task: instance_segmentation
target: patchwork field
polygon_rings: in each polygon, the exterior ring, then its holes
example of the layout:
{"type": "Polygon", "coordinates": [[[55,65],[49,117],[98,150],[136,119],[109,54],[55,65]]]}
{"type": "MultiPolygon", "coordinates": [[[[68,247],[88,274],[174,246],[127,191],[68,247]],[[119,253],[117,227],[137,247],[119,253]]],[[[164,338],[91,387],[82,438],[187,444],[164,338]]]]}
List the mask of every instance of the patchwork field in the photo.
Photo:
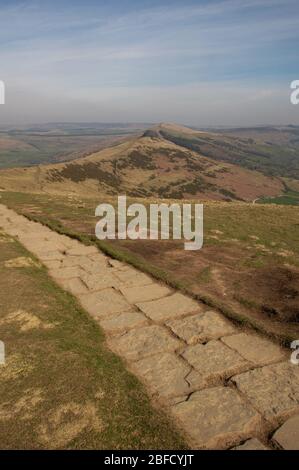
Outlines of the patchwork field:
{"type": "Polygon", "coordinates": [[[142,132],[146,125],[128,125],[80,124],[62,124],[58,123],[26,128],[0,128],[0,169],[4,168],[27,167],[49,163],[54,163],[71,160],[90,154],[121,142],[134,134],[142,132]]]}

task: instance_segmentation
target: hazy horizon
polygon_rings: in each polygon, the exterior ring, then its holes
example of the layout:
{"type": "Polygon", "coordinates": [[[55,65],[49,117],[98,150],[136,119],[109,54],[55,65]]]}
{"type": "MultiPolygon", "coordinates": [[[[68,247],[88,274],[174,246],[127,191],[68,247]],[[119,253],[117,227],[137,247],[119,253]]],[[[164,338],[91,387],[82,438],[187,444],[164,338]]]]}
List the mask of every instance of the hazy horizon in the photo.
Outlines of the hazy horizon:
{"type": "Polygon", "coordinates": [[[299,125],[299,106],[290,104],[291,82],[299,78],[298,66],[299,12],[296,0],[190,0],[183,4],[176,0],[113,0],[108,2],[88,0],[84,3],[77,1],[46,1],[41,5],[38,1],[2,0],[0,8],[1,24],[0,78],[6,85],[6,104],[0,107],[0,125],[15,125],[57,122],[134,122],[171,122],[198,127],[276,125],[299,125]]]}
{"type": "Polygon", "coordinates": [[[217,124],[204,126],[206,125],[187,124],[183,122],[173,121],[158,121],[149,123],[141,121],[111,121],[107,122],[103,121],[69,121],[45,121],[22,123],[14,122],[16,123],[0,123],[0,129],[4,130],[8,128],[17,129],[29,129],[30,127],[37,126],[45,127],[50,126],[66,126],[70,125],[95,126],[113,126],[117,127],[118,125],[123,126],[136,126],[149,127],[161,124],[175,124],[184,127],[188,127],[196,129],[210,129],[225,128],[229,129],[246,128],[255,127],[259,128],[268,127],[274,127],[278,128],[283,127],[299,127],[299,123],[295,124],[280,123],[276,124],[271,122],[252,125],[243,125],[237,124],[225,125],[217,124]]]}

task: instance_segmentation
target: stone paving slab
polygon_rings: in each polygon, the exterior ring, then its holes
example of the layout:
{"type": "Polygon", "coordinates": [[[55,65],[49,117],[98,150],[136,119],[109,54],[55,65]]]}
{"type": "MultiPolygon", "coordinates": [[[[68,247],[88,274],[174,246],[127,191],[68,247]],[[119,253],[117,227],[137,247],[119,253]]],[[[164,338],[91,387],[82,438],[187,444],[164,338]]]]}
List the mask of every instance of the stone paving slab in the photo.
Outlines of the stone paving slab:
{"type": "Polygon", "coordinates": [[[109,271],[105,271],[100,274],[90,274],[86,272],[82,272],[80,275],[80,278],[87,287],[89,291],[94,292],[92,291],[97,291],[109,288],[119,288],[120,284],[119,280],[111,273],[109,271]]]}
{"type": "Polygon", "coordinates": [[[6,224],[1,225],[7,230],[7,234],[8,233],[12,236],[16,237],[18,240],[20,235],[20,231],[19,229],[14,227],[12,228],[8,223],[8,225],[6,224]]]}
{"type": "Polygon", "coordinates": [[[245,359],[257,365],[265,365],[286,359],[286,353],[281,347],[268,340],[257,335],[246,333],[242,333],[226,337],[221,340],[231,348],[235,350],[245,359]]]}
{"type": "Polygon", "coordinates": [[[79,296],[82,305],[90,314],[96,318],[101,319],[107,317],[112,314],[121,313],[127,312],[132,310],[132,306],[126,301],[122,295],[112,288],[108,288],[103,290],[88,294],[79,296]]]}
{"type": "Polygon", "coordinates": [[[160,285],[156,283],[153,283],[146,286],[143,286],[142,289],[139,287],[124,287],[120,288],[121,292],[128,301],[129,303],[134,304],[145,301],[155,300],[160,298],[165,297],[171,293],[171,290],[164,286],[160,285]]]}
{"type": "Polygon", "coordinates": [[[54,259],[56,260],[44,260],[42,261],[45,266],[50,270],[55,270],[60,268],[62,263],[62,261],[58,259],[54,259]]]}
{"type": "Polygon", "coordinates": [[[137,307],[150,318],[154,321],[159,322],[164,322],[172,318],[176,318],[189,313],[194,313],[200,311],[201,309],[200,305],[192,299],[180,293],[176,293],[172,295],[158,300],[146,302],[136,303],[137,307]]]}
{"type": "Polygon", "coordinates": [[[261,424],[261,417],[252,407],[244,402],[235,390],[225,387],[217,387],[196,392],[192,394],[188,401],[176,405],[172,407],[172,412],[174,416],[185,430],[192,437],[195,447],[202,449],[225,449],[233,446],[248,438],[252,437],[261,424]]]}
{"type": "Polygon", "coordinates": [[[64,268],[77,266],[78,267],[84,267],[84,264],[90,262],[89,258],[85,256],[64,256],[60,263],[59,268],[64,268]]]}
{"type": "Polygon", "coordinates": [[[85,272],[81,268],[77,266],[73,266],[73,267],[60,268],[56,269],[52,269],[49,271],[51,276],[55,279],[69,279],[79,277],[85,272]]]}
{"type": "Polygon", "coordinates": [[[23,243],[26,248],[33,253],[37,255],[41,255],[41,256],[46,252],[54,251],[58,251],[62,252],[65,250],[65,246],[56,242],[44,242],[39,244],[35,243],[30,244],[28,243],[23,243]]]}
{"type": "Polygon", "coordinates": [[[63,289],[68,291],[74,295],[75,296],[81,295],[83,294],[87,294],[89,291],[85,284],[84,285],[80,278],[74,278],[70,279],[62,279],[56,280],[63,289]]]}
{"type": "Polygon", "coordinates": [[[213,311],[206,311],[206,312],[186,317],[182,319],[168,321],[166,325],[170,327],[175,334],[184,340],[187,344],[192,345],[201,342],[206,342],[213,339],[217,339],[226,335],[230,335],[239,332],[228,319],[227,321],[220,313],[213,311]]]}
{"type": "MultiPolygon", "coordinates": [[[[43,241],[48,242],[59,241],[56,239],[54,239],[45,233],[37,232],[33,233],[29,233],[25,232],[26,233],[21,233],[16,237],[24,244],[26,244],[34,246],[35,243],[39,244],[43,241]]],[[[60,240],[60,246],[62,242],[60,240]]]]}
{"type": "Polygon", "coordinates": [[[132,268],[128,268],[125,270],[120,270],[117,268],[113,268],[112,266],[111,270],[121,282],[124,286],[129,287],[140,287],[148,285],[153,283],[153,280],[147,275],[136,270],[132,268]]]}
{"type": "Polygon", "coordinates": [[[138,361],[139,359],[165,352],[173,352],[181,346],[181,343],[170,335],[165,328],[155,325],[137,329],[129,332],[124,335],[117,337],[109,341],[109,343],[113,350],[117,352],[128,360],[131,361],[138,361]]]}
{"type": "Polygon", "coordinates": [[[273,441],[277,443],[282,449],[287,450],[299,450],[299,414],[293,417],[288,420],[277,430],[273,436],[273,441]]]}
{"type": "Polygon", "coordinates": [[[205,345],[199,344],[187,347],[182,354],[184,358],[194,369],[187,378],[188,381],[192,387],[204,388],[209,385],[218,383],[217,381],[225,379],[248,369],[250,364],[242,358],[239,354],[226,346],[220,340],[212,340],[205,345]]]}
{"type": "Polygon", "coordinates": [[[62,244],[66,247],[68,238],[58,234],[45,227],[42,229],[40,225],[35,226],[36,230],[33,234],[31,225],[28,225],[28,230],[20,232],[18,236],[24,243],[26,242],[31,243],[35,239],[37,243],[41,243],[42,241],[62,244]]]}
{"type": "MultiPolygon", "coordinates": [[[[87,260],[85,261],[80,262],[80,266],[88,273],[91,275],[103,276],[108,274],[113,276],[117,279],[114,275],[112,270],[104,263],[95,262],[87,258],[87,260]]],[[[120,281],[118,281],[118,284],[120,284],[120,281]]]]}
{"type": "MultiPolygon", "coordinates": [[[[73,247],[75,243],[79,243],[77,241],[65,235],[60,234],[56,234],[56,235],[67,248],[71,248],[73,247]]],[[[51,234],[56,233],[48,229],[51,234]]]]}
{"type": "Polygon", "coordinates": [[[251,370],[242,374],[235,376],[232,380],[238,388],[247,398],[258,411],[271,423],[275,425],[279,424],[289,417],[299,412],[299,367],[292,365],[290,361],[251,370]]]}
{"type": "Polygon", "coordinates": [[[185,378],[190,371],[190,367],[185,363],[179,359],[177,355],[173,353],[162,353],[139,361],[134,363],[133,370],[137,375],[141,377],[151,391],[157,396],[165,398],[180,397],[189,393],[190,389],[189,384],[186,382],[185,378]]]}
{"type": "Polygon", "coordinates": [[[42,262],[46,261],[55,260],[63,260],[64,258],[64,257],[63,253],[57,250],[56,251],[44,252],[43,254],[39,254],[38,256],[41,260],[42,262]]]}
{"type": "Polygon", "coordinates": [[[59,237],[54,237],[45,233],[40,232],[37,230],[32,237],[32,233],[23,232],[19,233],[17,237],[24,245],[31,249],[38,251],[50,251],[53,249],[61,249],[66,250],[66,246],[64,242],[59,237]]]}
{"type": "Polygon", "coordinates": [[[263,443],[256,438],[253,438],[246,441],[246,442],[241,445],[236,447],[233,449],[231,450],[242,450],[246,451],[253,450],[269,450],[263,443]]]}
{"type": "Polygon", "coordinates": [[[136,328],[149,325],[149,322],[144,315],[139,312],[134,311],[130,312],[127,312],[111,316],[108,319],[100,320],[100,324],[106,334],[113,335],[117,334],[136,328]]]}
{"type": "Polygon", "coordinates": [[[118,270],[126,270],[128,269],[128,265],[122,262],[115,259],[110,258],[109,257],[108,262],[111,267],[113,267],[118,270]]]}
{"type": "Polygon", "coordinates": [[[66,254],[70,256],[86,255],[95,254],[95,255],[99,253],[97,248],[94,246],[86,246],[82,244],[78,244],[75,248],[75,245],[74,247],[67,250],[66,254]]]}

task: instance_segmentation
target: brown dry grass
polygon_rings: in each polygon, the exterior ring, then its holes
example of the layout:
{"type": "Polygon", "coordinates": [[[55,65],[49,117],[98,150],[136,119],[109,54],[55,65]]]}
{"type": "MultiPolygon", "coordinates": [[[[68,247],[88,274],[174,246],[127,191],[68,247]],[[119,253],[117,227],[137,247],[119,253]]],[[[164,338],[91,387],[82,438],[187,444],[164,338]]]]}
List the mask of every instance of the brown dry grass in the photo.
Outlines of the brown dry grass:
{"type": "MultiPolygon", "coordinates": [[[[113,256],[131,263],[155,276],[204,300],[211,305],[219,307],[228,315],[242,322],[248,322],[255,327],[286,342],[290,339],[298,337],[299,331],[297,316],[299,300],[296,279],[299,266],[299,227],[298,222],[299,208],[293,206],[259,205],[233,203],[207,202],[205,206],[205,220],[204,247],[201,251],[189,252],[184,250],[181,241],[120,241],[100,243],[101,247],[113,256]],[[290,292],[289,281],[290,277],[295,280],[290,292]],[[282,278],[281,269],[286,273],[282,278]]],[[[94,240],[94,210],[99,201],[76,199],[66,200],[58,197],[52,198],[20,194],[3,194],[5,200],[12,207],[51,226],[55,230],[72,234],[82,238],[83,243],[94,240]],[[38,213],[27,209],[27,205],[38,207],[38,213]]],[[[146,204],[157,201],[147,199],[146,204]]],[[[111,203],[115,203],[115,198],[110,198],[111,203]]]]}
{"type": "Polygon", "coordinates": [[[55,194],[70,194],[93,197],[98,196],[105,196],[122,192],[134,196],[172,198],[192,197],[197,199],[214,200],[240,199],[250,201],[262,197],[269,197],[280,195],[285,187],[278,178],[273,178],[228,162],[218,161],[162,138],[145,136],[130,140],[110,148],[107,148],[83,158],[76,159],[69,163],[42,165],[38,167],[15,169],[1,171],[0,178],[0,187],[7,190],[55,194]]]}

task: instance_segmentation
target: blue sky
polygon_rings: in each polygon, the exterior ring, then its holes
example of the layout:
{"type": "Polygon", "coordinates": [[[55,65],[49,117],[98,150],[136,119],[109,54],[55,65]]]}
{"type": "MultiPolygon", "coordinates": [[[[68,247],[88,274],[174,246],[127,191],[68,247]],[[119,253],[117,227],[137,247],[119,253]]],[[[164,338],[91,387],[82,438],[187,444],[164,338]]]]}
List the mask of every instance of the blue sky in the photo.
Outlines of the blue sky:
{"type": "Polygon", "coordinates": [[[0,108],[0,122],[77,121],[139,121],[156,122],[165,120],[197,125],[220,125],[278,123],[299,123],[299,108],[289,104],[290,82],[299,78],[299,0],[199,0],[195,1],[139,0],[34,1],[12,1],[0,0],[0,79],[6,83],[6,105],[0,108]]]}

